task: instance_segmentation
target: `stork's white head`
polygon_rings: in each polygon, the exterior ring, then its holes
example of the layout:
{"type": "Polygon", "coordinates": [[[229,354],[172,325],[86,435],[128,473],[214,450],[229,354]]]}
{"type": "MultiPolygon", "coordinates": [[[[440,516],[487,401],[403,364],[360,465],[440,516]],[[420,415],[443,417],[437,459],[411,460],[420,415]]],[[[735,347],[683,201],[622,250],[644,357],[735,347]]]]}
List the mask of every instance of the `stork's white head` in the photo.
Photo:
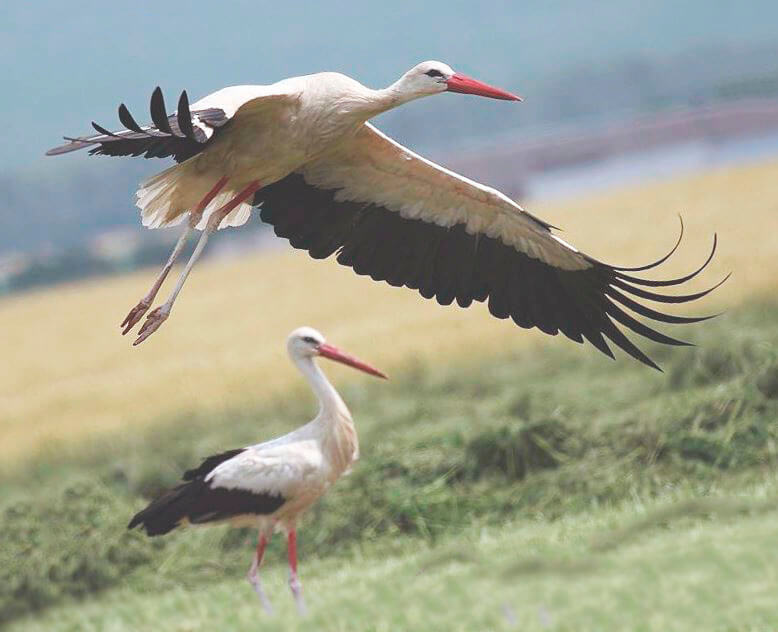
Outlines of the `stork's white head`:
{"type": "Polygon", "coordinates": [[[295,361],[306,358],[312,358],[316,356],[327,358],[352,367],[372,375],[386,379],[387,377],[384,373],[350,355],[327,343],[323,335],[313,328],[305,326],[294,330],[287,338],[287,349],[290,356],[295,361]]]}
{"type": "Polygon", "coordinates": [[[290,356],[298,356],[302,357],[309,356],[313,356],[318,354],[318,346],[326,342],[325,337],[315,329],[311,327],[304,326],[296,329],[289,334],[287,341],[287,349],[290,356]]]}
{"type": "Polygon", "coordinates": [[[408,100],[448,91],[477,95],[497,99],[521,101],[521,98],[505,91],[491,86],[456,72],[449,66],[442,62],[436,61],[424,61],[406,72],[392,87],[402,96],[403,100],[408,100]]]}
{"type": "Polygon", "coordinates": [[[448,89],[447,82],[455,73],[451,67],[439,61],[425,61],[415,66],[405,73],[395,85],[404,93],[421,97],[444,92],[448,89]]]}

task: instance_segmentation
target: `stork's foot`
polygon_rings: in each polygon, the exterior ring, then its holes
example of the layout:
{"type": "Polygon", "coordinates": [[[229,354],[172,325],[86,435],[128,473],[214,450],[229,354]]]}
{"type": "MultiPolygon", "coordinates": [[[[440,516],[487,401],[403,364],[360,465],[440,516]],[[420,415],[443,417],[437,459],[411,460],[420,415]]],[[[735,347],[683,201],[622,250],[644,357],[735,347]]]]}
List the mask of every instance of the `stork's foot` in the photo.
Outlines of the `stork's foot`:
{"type": "Polygon", "coordinates": [[[134,307],[130,311],[125,318],[119,327],[123,328],[122,335],[126,335],[142,318],[151,306],[152,299],[145,297],[134,307]]]}
{"type": "Polygon", "coordinates": [[[269,615],[273,615],[274,611],[272,605],[263,588],[259,579],[256,569],[252,569],[253,571],[249,571],[247,578],[254,591],[258,597],[265,612],[269,615]]]}
{"type": "Polygon", "coordinates": [[[137,346],[154,333],[167,319],[170,313],[170,307],[166,305],[163,305],[150,312],[147,317],[145,322],[138,333],[138,338],[133,342],[133,346],[137,346]]]}
{"type": "Polygon", "coordinates": [[[302,584],[296,574],[290,577],[289,583],[296,605],[299,616],[304,616],[307,614],[307,610],[302,592],[302,584]]]}

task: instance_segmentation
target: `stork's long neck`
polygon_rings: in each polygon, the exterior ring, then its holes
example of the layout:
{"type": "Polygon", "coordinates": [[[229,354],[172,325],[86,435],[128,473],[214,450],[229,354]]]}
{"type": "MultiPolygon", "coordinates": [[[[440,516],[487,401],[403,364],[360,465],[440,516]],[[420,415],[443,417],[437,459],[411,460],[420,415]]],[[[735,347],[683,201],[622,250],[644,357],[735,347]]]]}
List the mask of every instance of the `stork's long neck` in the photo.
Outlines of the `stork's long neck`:
{"type": "Polygon", "coordinates": [[[362,116],[369,118],[404,104],[408,102],[429,95],[421,93],[415,92],[408,89],[407,83],[402,76],[400,79],[389,86],[381,89],[372,89],[361,85],[357,93],[357,100],[359,104],[355,111],[359,111],[362,116]]]}
{"type": "Polygon", "coordinates": [[[351,416],[349,411],[339,394],[312,357],[305,356],[303,357],[293,357],[293,361],[306,378],[311,386],[319,401],[320,406],[319,417],[336,419],[345,416],[350,420],[351,416]]]}
{"type": "Polygon", "coordinates": [[[294,362],[310,383],[320,402],[319,414],[309,425],[320,442],[331,468],[332,483],[345,471],[347,471],[359,455],[359,447],[357,435],[349,410],[338,393],[315,362],[312,357],[294,357],[294,362]]]}
{"type": "Polygon", "coordinates": [[[374,107],[378,113],[387,111],[408,102],[428,95],[409,93],[406,89],[401,79],[385,88],[376,90],[372,90],[371,100],[374,107]]]}

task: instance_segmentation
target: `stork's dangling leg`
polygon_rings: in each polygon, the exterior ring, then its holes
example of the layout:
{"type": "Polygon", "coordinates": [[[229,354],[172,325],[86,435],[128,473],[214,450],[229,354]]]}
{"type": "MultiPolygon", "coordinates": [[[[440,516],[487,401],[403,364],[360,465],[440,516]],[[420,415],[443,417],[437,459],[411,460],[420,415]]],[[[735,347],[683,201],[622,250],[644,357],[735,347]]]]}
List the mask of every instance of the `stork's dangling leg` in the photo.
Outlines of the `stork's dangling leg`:
{"type": "Polygon", "coordinates": [[[306,615],[306,608],[302,593],[302,586],[297,573],[297,547],[296,530],[292,528],[288,530],[287,537],[289,568],[289,585],[295,600],[299,615],[306,615]]]}
{"type": "Polygon", "coordinates": [[[119,327],[123,327],[122,335],[126,335],[140,320],[148,310],[171,269],[182,250],[191,232],[192,228],[191,224],[188,224],[186,229],[177,242],[167,262],[146,296],[140,300],[138,304],[131,309],[119,327]]]}
{"type": "Polygon", "coordinates": [[[258,571],[262,563],[266,547],[272,535],[272,529],[268,535],[264,529],[260,529],[256,549],[251,566],[248,572],[247,578],[252,587],[259,598],[264,610],[269,614],[273,614],[273,609],[269,600],[262,587],[258,571]]]}
{"type": "Polygon", "coordinates": [[[211,233],[215,231],[226,216],[239,205],[252,196],[262,185],[257,181],[253,181],[226,204],[212,213],[202,234],[173,291],[167,301],[162,305],[149,313],[145,322],[139,331],[138,338],[134,341],[133,346],[137,346],[155,332],[168,317],[175,301],[192,269],[202,253],[211,233]]]}
{"type": "Polygon", "coordinates": [[[228,179],[223,176],[198,204],[195,209],[190,215],[186,229],[177,242],[167,262],[146,296],[134,307],[130,311],[120,326],[124,328],[121,335],[126,335],[141,319],[153,302],[158,292],[183,249],[192,229],[199,219],[203,211],[224,186],[228,179]]]}

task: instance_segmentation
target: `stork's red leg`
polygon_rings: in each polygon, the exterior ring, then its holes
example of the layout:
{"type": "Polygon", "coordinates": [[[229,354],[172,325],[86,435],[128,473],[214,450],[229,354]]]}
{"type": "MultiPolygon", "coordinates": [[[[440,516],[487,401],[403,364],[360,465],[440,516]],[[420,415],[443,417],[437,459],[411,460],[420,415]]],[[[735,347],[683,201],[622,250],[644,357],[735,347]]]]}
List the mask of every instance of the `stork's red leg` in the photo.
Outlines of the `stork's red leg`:
{"type": "Polygon", "coordinates": [[[295,600],[298,610],[301,615],[305,614],[306,609],[302,593],[302,586],[297,573],[297,544],[296,531],[293,527],[287,534],[288,557],[289,565],[289,584],[295,600]]]}
{"type": "Polygon", "coordinates": [[[183,248],[192,229],[192,226],[188,226],[177,242],[167,262],[152,286],[148,293],[136,306],[132,308],[119,327],[123,327],[122,335],[126,335],[140,320],[149,308],[183,248]]]}
{"type": "Polygon", "coordinates": [[[177,242],[167,262],[155,281],[147,295],[134,307],[130,311],[120,326],[124,328],[121,335],[126,335],[144,315],[149,308],[182,250],[195,223],[207,206],[225,185],[228,179],[225,175],[216,184],[197,205],[194,211],[190,216],[189,224],[177,242]]]}
{"type": "Polygon", "coordinates": [[[212,213],[197,245],[168,300],[161,306],[149,313],[146,321],[140,329],[138,337],[132,345],[137,346],[155,332],[168,317],[174,303],[194,265],[201,255],[211,233],[215,231],[227,215],[239,205],[252,196],[262,187],[258,181],[253,181],[231,200],[220,208],[212,213]]]}
{"type": "Polygon", "coordinates": [[[217,182],[214,186],[198,204],[195,210],[194,214],[198,216],[202,214],[202,213],[208,205],[224,187],[228,180],[228,176],[224,176],[217,181],[217,182]]]}
{"type": "Polygon", "coordinates": [[[249,582],[260,600],[265,611],[269,614],[273,614],[273,609],[271,604],[261,585],[258,571],[262,563],[266,547],[272,535],[272,531],[267,535],[264,530],[260,529],[256,548],[252,563],[247,576],[249,582]]]}

